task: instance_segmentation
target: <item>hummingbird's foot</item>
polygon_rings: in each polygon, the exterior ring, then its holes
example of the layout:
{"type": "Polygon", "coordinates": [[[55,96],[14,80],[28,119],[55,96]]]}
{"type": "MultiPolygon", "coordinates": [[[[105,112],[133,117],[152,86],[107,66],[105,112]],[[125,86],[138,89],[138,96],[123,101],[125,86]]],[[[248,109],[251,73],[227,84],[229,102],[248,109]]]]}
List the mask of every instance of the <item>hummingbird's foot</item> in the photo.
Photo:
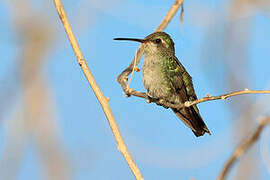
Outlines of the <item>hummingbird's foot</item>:
{"type": "Polygon", "coordinates": [[[164,104],[168,101],[166,101],[162,99],[158,99],[160,100],[156,102],[157,105],[162,106],[167,109],[170,108],[164,104]]]}
{"type": "Polygon", "coordinates": [[[148,103],[155,102],[155,98],[152,98],[152,97],[148,95],[148,94],[147,92],[146,102],[148,103]]]}
{"type": "Polygon", "coordinates": [[[151,96],[147,93],[146,92],[147,97],[146,98],[146,102],[148,103],[152,103],[152,102],[156,103],[159,99],[151,96]]]}
{"type": "Polygon", "coordinates": [[[153,102],[160,106],[162,106],[167,109],[169,108],[169,107],[165,105],[166,101],[162,99],[152,97],[148,95],[146,99],[146,102],[149,103],[153,102]]]}

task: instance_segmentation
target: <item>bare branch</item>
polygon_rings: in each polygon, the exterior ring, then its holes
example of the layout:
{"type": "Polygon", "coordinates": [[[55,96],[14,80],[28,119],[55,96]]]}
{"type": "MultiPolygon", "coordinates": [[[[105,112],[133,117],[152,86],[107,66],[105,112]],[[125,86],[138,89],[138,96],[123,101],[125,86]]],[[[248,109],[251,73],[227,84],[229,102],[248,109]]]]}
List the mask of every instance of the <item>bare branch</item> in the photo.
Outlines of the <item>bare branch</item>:
{"type": "Polygon", "coordinates": [[[234,151],[234,152],[232,155],[225,164],[218,178],[216,179],[220,180],[224,180],[234,164],[235,164],[236,160],[238,160],[242,154],[246,152],[259,138],[261,134],[263,129],[266,125],[270,124],[270,118],[265,118],[267,119],[262,120],[254,133],[240,144],[234,151]]]}
{"type": "Polygon", "coordinates": [[[203,98],[190,102],[186,102],[185,105],[187,107],[200,103],[208,101],[218,100],[220,99],[224,100],[230,97],[239,95],[248,94],[270,94],[270,90],[250,90],[246,89],[244,90],[236,91],[222,95],[216,96],[211,96],[213,97],[209,96],[209,95],[203,98]]]}
{"type": "MultiPolygon", "coordinates": [[[[129,74],[132,72],[133,67],[134,67],[138,65],[143,54],[143,49],[141,44],[136,52],[135,56],[132,61],[130,65],[118,76],[117,80],[118,82],[121,86],[126,95],[129,96],[127,85],[126,83],[128,79],[129,74]],[[136,61],[135,59],[136,56],[136,61]]],[[[155,31],[163,31],[174,16],[177,11],[184,1],[185,0],[176,0],[160,24],[155,31]]]]}
{"type": "Polygon", "coordinates": [[[217,96],[213,96],[207,95],[207,96],[197,100],[193,101],[186,101],[185,103],[181,104],[174,104],[166,101],[162,99],[157,99],[149,97],[146,93],[137,91],[133,89],[130,88],[126,89],[127,96],[131,96],[132,95],[138,97],[145,98],[149,104],[150,103],[152,102],[165,107],[168,108],[173,108],[180,109],[184,107],[189,107],[196,104],[208,101],[218,100],[220,99],[224,100],[230,97],[239,95],[248,94],[270,94],[270,90],[250,90],[246,89],[241,91],[236,91],[229,93],[217,96]]]}
{"type": "Polygon", "coordinates": [[[121,135],[115,120],[108,103],[108,99],[104,96],[97,84],[86,62],[80,49],[76,39],[73,33],[65,12],[63,6],[61,2],[61,0],[54,0],[55,5],[60,18],[65,29],[67,35],[72,46],[74,52],[76,56],[78,62],[81,67],[82,70],[96,96],[100,103],[105,114],[114,136],[118,146],[119,151],[121,152],[128,164],[133,174],[137,180],[143,180],[142,173],[141,175],[140,171],[135,163],[128,150],[121,135]]]}

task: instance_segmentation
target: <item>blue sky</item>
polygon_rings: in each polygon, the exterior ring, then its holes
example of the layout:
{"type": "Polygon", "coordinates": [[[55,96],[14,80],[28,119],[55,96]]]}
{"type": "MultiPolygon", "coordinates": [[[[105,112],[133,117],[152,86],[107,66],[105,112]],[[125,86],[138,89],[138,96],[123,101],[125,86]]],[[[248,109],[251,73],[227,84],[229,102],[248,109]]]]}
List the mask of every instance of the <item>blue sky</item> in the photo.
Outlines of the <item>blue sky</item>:
{"type": "MultiPolygon", "coordinates": [[[[112,41],[116,37],[133,37],[142,38],[153,32],[167,12],[173,2],[161,1],[101,1],[89,2],[85,1],[74,1],[64,2],[66,11],[82,51],[93,74],[104,95],[110,98],[110,106],[126,143],[145,179],[215,179],[236,145],[240,143],[242,138],[238,135],[242,114],[237,110],[245,100],[246,96],[231,98],[225,101],[215,101],[203,103],[198,105],[202,116],[212,134],[197,138],[193,134],[170,110],[164,109],[153,104],[148,104],[142,99],[134,97],[125,98],[120,85],[116,82],[116,78],[131,61],[139,44],[132,42],[122,42],[112,41]]],[[[228,14],[231,4],[223,0],[216,1],[212,0],[200,1],[186,1],[183,28],[184,33],[181,33],[179,11],[165,31],[175,40],[176,55],[186,68],[193,78],[194,85],[198,98],[203,97],[207,94],[218,95],[236,90],[248,89],[269,89],[269,43],[270,39],[269,32],[270,28],[269,15],[257,9],[231,21],[228,14]],[[235,39],[226,39],[227,28],[231,28],[235,24],[248,24],[248,28],[236,33],[236,39],[241,37],[247,33],[249,38],[245,47],[246,60],[240,63],[234,53],[230,54],[228,62],[224,55],[228,52],[223,42],[229,43],[235,39]],[[233,74],[236,79],[240,76],[249,82],[243,86],[237,87],[228,85],[229,72],[233,74]],[[228,67],[234,67],[228,71],[225,61],[229,63],[228,67]]],[[[47,60],[40,72],[45,78],[50,92],[49,96],[53,101],[57,119],[56,124],[60,144],[66,156],[70,168],[71,179],[81,180],[90,179],[108,180],[113,179],[134,179],[125,161],[117,149],[112,133],[101,108],[76,61],[72,50],[52,2],[48,4],[33,0],[35,12],[41,14],[49,10],[47,22],[54,27],[55,34],[53,44],[46,56],[47,60]]],[[[6,77],[11,76],[19,54],[21,45],[16,36],[15,26],[12,22],[12,12],[5,3],[0,3],[1,38],[0,49],[4,56],[0,70],[1,82],[6,77]]],[[[22,180],[29,179],[44,179],[43,167],[40,162],[42,158],[30,134],[26,141],[21,162],[18,169],[16,179],[22,180]]],[[[269,148],[269,128],[266,128],[261,140],[252,148],[250,155],[255,155],[261,179],[268,179],[270,174],[266,167],[261,150],[269,148]]],[[[247,131],[247,135],[254,131],[259,116],[266,116],[270,110],[267,106],[270,95],[248,95],[257,109],[252,115],[253,123],[247,131]]],[[[11,108],[4,118],[0,131],[0,157],[7,145],[8,130],[12,123],[8,120],[15,108],[11,108]]],[[[144,91],[141,80],[141,73],[136,73],[131,83],[132,88],[144,91]]],[[[236,178],[238,162],[229,175],[231,179],[236,178]]],[[[17,92],[13,104],[19,104],[22,94],[17,92]]],[[[6,86],[2,83],[1,88],[6,86]]]]}

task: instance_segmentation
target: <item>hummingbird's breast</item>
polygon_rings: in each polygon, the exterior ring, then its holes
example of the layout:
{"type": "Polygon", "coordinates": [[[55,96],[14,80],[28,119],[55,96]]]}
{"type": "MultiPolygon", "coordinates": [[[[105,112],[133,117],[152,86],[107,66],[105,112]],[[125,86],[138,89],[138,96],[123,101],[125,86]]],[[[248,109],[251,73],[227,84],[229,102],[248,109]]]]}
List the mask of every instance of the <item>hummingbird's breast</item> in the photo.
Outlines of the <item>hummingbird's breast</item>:
{"type": "Polygon", "coordinates": [[[164,75],[162,72],[162,58],[161,58],[158,56],[149,56],[145,55],[145,59],[144,60],[142,69],[143,71],[143,82],[144,86],[147,91],[149,95],[155,98],[168,98],[168,96],[170,96],[169,90],[170,88],[168,84],[164,83],[164,75]]]}

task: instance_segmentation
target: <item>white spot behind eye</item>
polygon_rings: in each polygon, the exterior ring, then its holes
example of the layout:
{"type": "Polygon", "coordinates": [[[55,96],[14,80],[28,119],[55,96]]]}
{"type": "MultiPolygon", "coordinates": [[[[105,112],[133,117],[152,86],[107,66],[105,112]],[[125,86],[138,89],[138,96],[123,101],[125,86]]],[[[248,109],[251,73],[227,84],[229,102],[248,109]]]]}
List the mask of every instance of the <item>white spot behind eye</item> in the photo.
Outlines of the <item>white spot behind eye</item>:
{"type": "Polygon", "coordinates": [[[162,40],[162,43],[166,45],[164,46],[167,48],[169,48],[169,45],[165,42],[162,40]]]}

